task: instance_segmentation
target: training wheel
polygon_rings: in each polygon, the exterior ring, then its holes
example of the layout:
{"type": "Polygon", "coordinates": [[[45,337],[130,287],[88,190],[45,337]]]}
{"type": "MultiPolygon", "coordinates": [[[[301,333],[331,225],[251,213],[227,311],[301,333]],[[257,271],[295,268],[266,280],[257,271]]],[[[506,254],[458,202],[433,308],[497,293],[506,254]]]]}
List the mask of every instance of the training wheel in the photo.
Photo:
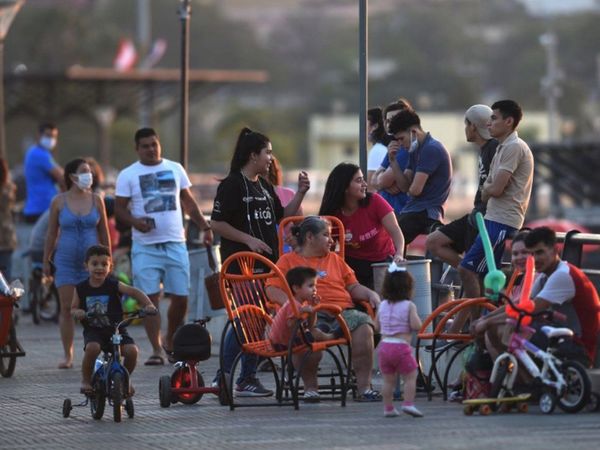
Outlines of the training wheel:
{"type": "Polygon", "coordinates": [[[471,416],[473,413],[473,407],[469,405],[465,405],[463,409],[464,414],[468,416],[471,416]]]}
{"type": "Polygon", "coordinates": [[[596,393],[597,392],[592,392],[590,396],[590,399],[586,407],[586,409],[590,412],[595,412],[600,411],[600,394],[596,393]]]}
{"type": "Polygon", "coordinates": [[[72,408],[72,403],[70,399],[68,398],[64,400],[62,409],[62,413],[64,418],[68,418],[73,407],[72,408]]]}
{"type": "Polygon", "coordinates": [[[490,415],[492,411],[492,409],[490,405],[486,404],[482,405],[481,405],[479,409],[479,414],[482,415],[490,415]]]}

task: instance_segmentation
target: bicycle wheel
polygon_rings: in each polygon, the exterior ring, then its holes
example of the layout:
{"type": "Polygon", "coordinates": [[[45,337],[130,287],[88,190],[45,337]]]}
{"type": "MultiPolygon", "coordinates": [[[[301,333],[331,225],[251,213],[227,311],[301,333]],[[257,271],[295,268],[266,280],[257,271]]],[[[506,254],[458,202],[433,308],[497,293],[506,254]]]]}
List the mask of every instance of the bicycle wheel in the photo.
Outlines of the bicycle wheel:
{"type": "Polygon", "coordinates": [[[570,413],[574,413],[578,412],[586,406],[589,401],[591,390],[591,383],[585,368],[579,363],[575,361],[563,361],[560,370],[566,382],[567,386],[565,391],[558,400],[558,406],[564,411],[570,413]]]}
{"type": "Polygon", "coordinates": [[[4,346],[0,347],[0,375],[7,378],[12,376],[14,372],[16,364],[17,356],[4,356],[8,353],[14,353],[18,351],[17,344],[16,331],[14,325],[11,325],[9,332],[7,343],[4,346]]]}
{"type": "Polygon", "coordinates": [[[134,410],[134,404],[132,398],[127,398],[125,401],[125,409],[129,418],[133,418],[134,416],[135,411],[134,410]]]}
{"type": "Polygon", "coordinates": [[[113,410],[113,418],[115,422],[120,422],[122,418],[122,406],[124,394],[124,379],[122,374],[117,372],[112,375],[111,391],[111,395],[113,410]]]}
{"type": "Polygon", "coordinates": [[[33,323],[37,325],[40,323],[40,303],[42,300],[44,293],[43,286],[40,279],[34,274],[30,282],[29,293],[29,299],[30,303],[29,305],[31,312],[33,323]]]}
{"type": "Polygon", "coordinates": [[[58,320],[60,309],[60,302],[57,289],[53,282],[51,285],[43,288],[44,294],[40,302],[38,307],[39,311],[39,316],[42,320],[58,322],[58,320]]]}
{"type": "MultiPolygon", "coordinates": [[[[171,378],[171,388],[186,388],[191,386],[191,372],[188,366],[184,366],[176,369],[171,378]]],[[[177,400],[184,404],[195,404],[202,398],[203,394],[201,393],[178,393],[177,396],[177,400]]],[[[197,382],[199,387],[204,387],[204,380],[200,373],[197,370],[197,382]]]]}
{"type": "Polygon", "coordinates": [[[100,420],[104,413],[106,400],[104,390],[104,386],[100,378],[95,374],[92,381],[93,391],[90,397],[90,406],[93,419],[100,420]]]}

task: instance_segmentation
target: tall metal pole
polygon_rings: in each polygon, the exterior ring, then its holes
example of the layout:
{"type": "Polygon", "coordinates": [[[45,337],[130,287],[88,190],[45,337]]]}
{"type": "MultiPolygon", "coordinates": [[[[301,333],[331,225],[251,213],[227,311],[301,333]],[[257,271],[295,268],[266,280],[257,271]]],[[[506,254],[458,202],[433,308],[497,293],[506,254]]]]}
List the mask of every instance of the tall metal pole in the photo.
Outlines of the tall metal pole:
{"type": "Polygon", "coordinates": [[[366,124],[367,120],[368,98],[368,0],[359,0],[359,89],[360,93],[359,106],[359,165],[364,175],[367,173],[367,128],[366,124]]]}
{"type": "Polygon", "coordinates": [[[188,165],[189,123],[189,26],[191,14],[191,7],[190,0],[180,0],[180,4],[179,13],[181,21],[181,86],[180,111],[181,115],[180,132],[180,162],[186,170],[188,165]]]}
{"type": "MultiPolygon", "coordinates": [[[[151,7],[150,0],[137,0],[137,40],[140,56],[142,63],[147,56],[151,45],[151,7]]],[[[141,95],[139,109],[139,122],[140,126],[153,126],[152,115],[151,92],[148,84],[143,84],[141,91],[141,95]]]]}
{"type": "Polygon", "coordinates": [[[546,51],[547,63],[546,74],[542,80],[542,91],[545,96],[548,119],[549,135],[550,142],[556,142],[559,138],[559,122],[558,99],[561,94],[561,90],[559,83],[562,77],[560,70],[558,66],[556,49],[557,47],[557,38],[555,32],[549,31],[540,36],[540,42],[546,51]]]}

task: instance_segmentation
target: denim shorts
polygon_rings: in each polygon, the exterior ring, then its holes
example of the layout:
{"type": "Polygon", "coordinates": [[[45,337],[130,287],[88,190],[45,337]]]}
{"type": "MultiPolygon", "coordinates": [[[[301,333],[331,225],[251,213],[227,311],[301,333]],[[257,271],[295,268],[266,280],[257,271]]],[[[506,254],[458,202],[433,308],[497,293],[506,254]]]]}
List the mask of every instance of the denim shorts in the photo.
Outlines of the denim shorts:
{"type": "Polygon", "coordinates": [[[162,282],[165,293],[180,296],[187,296],[189,292],[190,277],[189,256],[184,242],[169,242],[157,244],[141,244],[134,242],[131,251],[133,282],[134,286],[148,295],[160,293],[160,283],[162,282]]]}

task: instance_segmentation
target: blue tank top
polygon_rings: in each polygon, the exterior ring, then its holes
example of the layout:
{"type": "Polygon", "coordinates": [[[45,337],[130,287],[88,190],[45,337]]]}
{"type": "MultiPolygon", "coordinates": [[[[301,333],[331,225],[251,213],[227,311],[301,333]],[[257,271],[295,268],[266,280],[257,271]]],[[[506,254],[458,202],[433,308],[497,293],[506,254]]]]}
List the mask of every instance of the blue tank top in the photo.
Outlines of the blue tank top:
{"type": "Polygon", "coordinates": [[[56,285],[72,284],[76,284],[87,278],[88,274],[83,266],[86,251],[89,247],[98,243],[98,236],[97,227],[100,217],[99,213],[96,207],[95,202],[89,213],[85,215],[77,215],[70,210],[65,199],[64,204],[59,213],[58,221],[60,227],[60,231],[55,253],[54,260],[56,267],[56,285]]]}

